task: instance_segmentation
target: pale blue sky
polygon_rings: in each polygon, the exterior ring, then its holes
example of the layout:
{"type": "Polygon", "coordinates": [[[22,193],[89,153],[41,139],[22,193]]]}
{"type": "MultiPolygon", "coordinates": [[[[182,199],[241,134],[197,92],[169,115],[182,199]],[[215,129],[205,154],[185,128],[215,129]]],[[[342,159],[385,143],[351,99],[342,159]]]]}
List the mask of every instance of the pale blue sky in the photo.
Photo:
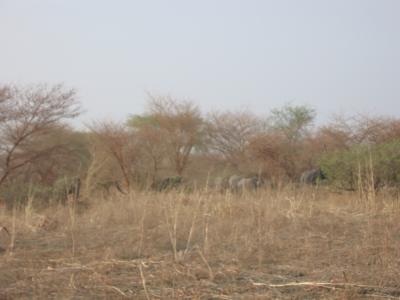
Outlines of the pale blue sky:
{"type": "Polygon", "coordinates": [[[78,90],[83,106],[88,112],[80,119],[84,121],[107,117],[121,120],[131,113],[139,113],[144,110],[146,91],[189,98],[200,105],[203,110],[246,108],[260,114],[267,114],[270,108],[282,106],[285,102],[310,105],[316,108],[322,122],[334,113],[370,113],[400,116],[400,0],[394,0],[240,0],[169,0],[117,1],[71,0],[0,0],[0,83],[62,82],[78,90]]]}

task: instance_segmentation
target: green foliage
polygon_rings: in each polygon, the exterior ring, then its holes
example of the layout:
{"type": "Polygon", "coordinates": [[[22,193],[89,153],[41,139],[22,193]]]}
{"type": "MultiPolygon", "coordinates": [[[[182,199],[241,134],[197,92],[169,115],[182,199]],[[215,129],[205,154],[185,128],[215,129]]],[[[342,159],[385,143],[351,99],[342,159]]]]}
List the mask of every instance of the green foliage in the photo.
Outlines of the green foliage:
{"type": "Polygon", "coordinates": [[[313,122],[316,116],[315,110],[305,105],[293,106],[287,104],[279,109],[272,109],[270,119],[272,127],[284,133],[288,139],[292,140],[301,138],[307,131],[313,122]]]}
{"type": "Polygon", "coordinates": [[[373,159],[374,165],[374,172],[375,172],[380,184],[400,186],[400,140],[391,141],[393,142],[378,145],[375,150],[373,159]]]}
{"type": "Polygon", "coordinates": [[[351,190],[355,189],[355,176],[357,173],[357,152],[353,150],[347,151],[337,151],[324,155],[320,162],[320,164],[322,171],[326,176],[329,183],[334,185],[339,188],[351,190]]]}
{"type": "Polygon", "coordinates": [[[152,115],[131,115],[126,122],[127,126],[132,128],[139,129],[148,126],[155,128],[159,128],[161,126],[160,125],[157,119],[152,115]]]}
{"type": "Polygon", "coordinates": [[[329,182],[337,187],[344,189],[354,190],[360,182],[364,184],[369,181],[373,181],[375,188],[386,186],[400,186],[400,140],[397,139],[392,142],[370,146],[366,145],[357,145],[348,150],[329,153],[323,156],[320,162],[322,170],[327,177],[329,182]]]}

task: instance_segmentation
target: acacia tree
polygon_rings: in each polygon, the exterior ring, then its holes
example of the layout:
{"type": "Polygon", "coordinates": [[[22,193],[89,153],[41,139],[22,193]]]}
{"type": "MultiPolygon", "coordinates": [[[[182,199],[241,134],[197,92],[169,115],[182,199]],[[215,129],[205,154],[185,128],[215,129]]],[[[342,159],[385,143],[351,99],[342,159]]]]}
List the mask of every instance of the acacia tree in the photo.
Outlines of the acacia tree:
{"type": "Polygon", "coordinates": [[[66,89],[61,85],[48,86],[43,84],[25,87],[9,86],[0,87],[0,186],[12,175],[22,168],[44,157],[52,155],[59,147],[59,143],[50,145],[42,144],[39,141],[50,134],[54,128],[62,125],[63,121],[77,117],[80,113],[80,107],[75,96],[75,91],[66,89]]]}
{"type": "MultiPolygon", "coordinates": [[[[122,124],[114,122],[107,122],[97,122],[89,126],[94,137],[93,143],[95,147],[92,147],[95,151],[104,152],[110,157],[112,158],[117,165],[122,175],[125,184],[128,190],[130,189],[133,177],[133,167],[136,156],[136,151],[134,141],[131,135],[125,126],[122,124]]],[[[92,153],[92,158],[95,157],[96,153],[92,153]]]]}
{"type": "Polygon", "coordinates": [[[194,148],[202,144],[204,132],[203,120],[199,108],[191,102],[178,100],[168,96],[150,96],[147,116],[153,118],[158,125],[158,129],[163,137],[167,157],[174,166],[175,171],[178,175],[182,175],[188,164],[189,160],[194,148]]]}
{"type": "Polygon", "coordinates": [[[133,129],[134,137],[140,146],[139,149],[142,165],[146,172],[146,177],[151,179],[151,184],[155,183],[157,175],[162,166],[163,161],[166,156],[165,138],[158,122],[154,117],[150,116],[133,115],[128,119],[127,126],[133,129]]]}
{"type": "Polygon", "coordinates": [[[271,177],[284,178],[286,177],[293,180],[297,178],[303,169],[307,168],[309,163],[308,159],[305,155],[305,141],[310,135],[310,129],[315,117],[315,111],[307,106],[294,106],[286,105],[281,108],[272,110],[269,120],[268,130],[255,137],[253,137],[249,145],[249,152],[260,161],[264,165],[264,169],[271,177]]]}
{"type": "Polygon", "coordinates": [[[385,117],[375,117],[360,115],[349,117],[335,116],[330,123],[321,127],[307,140],[309,149],[316,153],[326,153],[334,151],[348,150],[353,146],[365,144],[372,145],[384,143],[400,138],[400,120],[395,118],[385,117]]]}
{"type": "Polygon", "coordinates": [[[371,145],[383,143],[391,141],[400,137],[400,121],[394,118],[378,116],[359,115],[346,119],[342,119],[340,124],[342,127],[346,127],[352,139],[351,142],[354,144],[367,144],[371,145]]]}
{"type": "Polygon", "coordinates": [[[246,112],[215,112],[208,115],[207,124],[207,145],[210,150],[219,154],[229,163],[236,167],[245,160],[246,149],[250,140],[262,131],[262,122],[257,117],[250,113],[246,112]]]}
{"type": "Polygon", "coordinates": [[[67,126],[59,127],[55,126],[50,133],[37,140],[34,146],[32,143],[31,148],[36,148],[32,151],[36,151],[37,148],[48,147],[57,145],[57,149],[54,150],[50,156],[44,156],[26,166],[23,170],[34,182],[44,186],[53,186],[56,181],[65,181],[66,178],[71,178],[82,177],[86,171],[89,159],[88,141],[86,133],[77,131],[67,126]]]}
{"type": "Polygon", "coordinates": [[[298,106],[294,106],[287,104],[280,108],[276,108],[271,111],[270,122],[271,127],[275,130],[285,135],[286,139],[290,142],[296,142],[302,139],[308,134],[310,127],[313,123],[316,116],[315,110],[307,106],[303,105],[298,106]]]}

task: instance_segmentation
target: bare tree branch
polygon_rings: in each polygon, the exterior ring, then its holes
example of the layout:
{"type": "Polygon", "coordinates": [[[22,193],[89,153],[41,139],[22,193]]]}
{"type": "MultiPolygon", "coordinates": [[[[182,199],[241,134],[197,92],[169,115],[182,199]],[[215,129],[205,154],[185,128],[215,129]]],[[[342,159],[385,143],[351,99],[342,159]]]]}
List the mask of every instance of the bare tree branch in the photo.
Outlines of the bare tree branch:
{"type": "Polygon", "coordinates": [[[76,99],[74,90],[67,90],[61,85],[49,86],[42,84],[25,87],[9,86],[0,88],[0,139],[1,143],[0,152],[0,186],[14,172],[25,165],[32,162],[37,159],[52,152],[52,148],[43,147],[39,152],[34,152],[26,151],[32,143],[39,138],[49,133],[55,126],[60,124],[65,120],[73,118],[80,114],[80,106],[76,99]]]}

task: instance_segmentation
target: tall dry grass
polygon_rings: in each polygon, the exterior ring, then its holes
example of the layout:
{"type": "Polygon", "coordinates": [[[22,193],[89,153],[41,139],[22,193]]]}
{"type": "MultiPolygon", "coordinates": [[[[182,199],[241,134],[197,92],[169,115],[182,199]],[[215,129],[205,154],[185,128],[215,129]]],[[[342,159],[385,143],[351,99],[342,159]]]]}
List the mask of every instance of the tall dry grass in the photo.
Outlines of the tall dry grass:
{"type": "Polygon", "coordinates": [[[121,298],[144,299],[289,299],[306,297],[312,299],[361,299],[368,297],[400,297],[400,204],[397,193],[384,191],[374,194],[374,201],[380,205],[366,205],[361,201],[358,193],[336,193],[320,187],[299,187],[287,185],[275,190],[267,189],[254,193],[232,194],[206,190],[189,193],[174,191],[168,193],[132,192],[126,196],[117,194],[107,198],[93,197],[88,208],[81,209],[77,206],[61,206],[38,212],[30,205],[29,210],[0,214],[0,224],[14,230],[12,255],[5,253],[0,258],[0,296],[4,298],[121,298]]]}

